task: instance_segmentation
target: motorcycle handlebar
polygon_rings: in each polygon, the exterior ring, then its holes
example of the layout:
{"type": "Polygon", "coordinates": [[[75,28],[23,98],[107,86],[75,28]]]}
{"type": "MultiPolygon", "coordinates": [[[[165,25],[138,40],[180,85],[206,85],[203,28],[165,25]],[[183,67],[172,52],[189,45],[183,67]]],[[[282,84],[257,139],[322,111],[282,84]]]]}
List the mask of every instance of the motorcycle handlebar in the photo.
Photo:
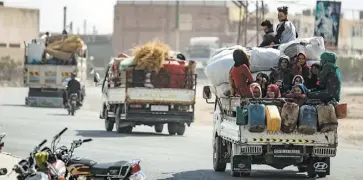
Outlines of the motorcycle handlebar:
{"type": "Polygon", "coordinates": [[[85,139],[81,142],[89,142],[93,140],[91,139],[90,137],[89,139],[85,139]]]}
{"type": "Polygon", "coordinates": [[[60,136],[69,128],[65,127],[62,131],[58,133],[55,137],[59,137],[60,136]]]}
{"type": "Polygon", "coordinates": [[[47,141],[45,138],[38,146],[39,148],[44,145],[47,141]]]}

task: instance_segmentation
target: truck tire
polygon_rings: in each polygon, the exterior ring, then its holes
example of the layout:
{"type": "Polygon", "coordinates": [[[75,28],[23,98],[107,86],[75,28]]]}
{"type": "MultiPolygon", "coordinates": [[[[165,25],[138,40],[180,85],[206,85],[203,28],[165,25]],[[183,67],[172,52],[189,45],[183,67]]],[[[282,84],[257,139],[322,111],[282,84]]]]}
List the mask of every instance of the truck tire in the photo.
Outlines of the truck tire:
{"type": "Polygon", "coordinates": [[[181,135],[180,136],[184,135],[186,127],[184,123],[180,124],[178,124],[177,133],[177,135],[181,135]]]}
{"type": "Polygon", "coordinates": [[[217,136],[216,138],[215,136],[215,140],[213,144],[213,166],[214,170],[218,172],[222,172],[226,170],[226,167],[227,163],[223,162],[222,159],[221,155],[223,151],[223,147],[221,138],[217,136]]]}
{"type": "Polygon", "coordinates": [[[160,133],[163,131],[164,124],[157,124],[154,126],[155,132],[160,133]]]}
{"type": "Polygon", "coordinates": [[[168,129],[169,135],[175,135],[177,133],[178,125],[175,123],[168,123],[168,129]]]}
{"type": "Polygon", "coordinates": [[[105,127],[106,131],[111,132],[113,130],[114,126],[115,123],[112,121],[106,119],[105,122],[105,127]]]}

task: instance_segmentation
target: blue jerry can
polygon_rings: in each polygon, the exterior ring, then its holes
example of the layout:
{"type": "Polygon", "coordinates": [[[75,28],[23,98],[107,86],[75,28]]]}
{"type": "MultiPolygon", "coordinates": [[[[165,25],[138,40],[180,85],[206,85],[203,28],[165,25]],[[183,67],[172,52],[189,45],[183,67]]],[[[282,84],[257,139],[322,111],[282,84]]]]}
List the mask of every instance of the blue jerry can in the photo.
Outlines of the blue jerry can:
{"type": "Polygon", "coordinates": [[[309,135],[313,134],[317,132],[317,123],[318,119],[317,115],[317,111],[315,107],[310,105],[304,105],[300,107],[299,119],[298,124],[298,131],[303,134],[307,134],[309,135]]]}
{"type": "Polygon", "coordinates": [[[263,104],[250,104],[247,106],[248,114],[248,128],[250,132],[263,132],[266,128],[266,124],[265,105],[263,104]]]}

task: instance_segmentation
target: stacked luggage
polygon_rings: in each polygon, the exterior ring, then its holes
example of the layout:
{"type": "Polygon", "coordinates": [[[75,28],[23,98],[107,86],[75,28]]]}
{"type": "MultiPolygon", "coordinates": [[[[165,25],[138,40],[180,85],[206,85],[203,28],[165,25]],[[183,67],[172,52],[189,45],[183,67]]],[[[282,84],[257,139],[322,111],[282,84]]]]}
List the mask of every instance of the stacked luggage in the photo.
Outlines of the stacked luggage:
{"type": "Polygon", "coordinates": [[[325,51],[324,40],[322,37],[313,37],[309,38],[298,39],[285,44],[280,45],[278,49],[270,48],[261,48],[257,47],[249,48],[243,47],[238,45],[226,48],[222,48],[218,50],[212,55],[205,68],[204,72],[210,82],[214,87],[218,97],[225,97],[225,92],[229,90],[229,82],[228,78],[230,70],[234,64],[233,57],[233,52],[237,49],[241,49],[246,52],[247,55],[250,59],[250,69],[252,73],[263,71],[270,71],[274,67],[278,66],[278,61],[281,55],[286,55],[292,58],[296,56],[299,52],[305,52],[307,55],[307,63],[309,64],[313,62],[319,61],[320,55],[325,51]]]}
{"type": "Polygon", "coordinates": [[[38,40],[34,40],[27,45],[27,64],[40,64],[63,65],[76,65],[77,61],[76,58],[77,56],[81,57],[85,57],[86,53],[86,46],[82,40],[77,36],[69,35],[71,36],[62,35],[57,36],[53,36],[49,37],[45,40],[42,39],[38,40]]]}
{"type": "Polygon", "coordinates": [[[246,125],[249,131],[255,133],[260,133],[266,131],[270,133],[274,133],[278,132],[289,133],[297,132],[303,134],[310,135],[314,134],[318,132],[323,132],[336,131],[338,125],[336,109],[337,107],[331,104],[307,105],[302,105],[300,108],[298,104],[290,102],[287,102],[283,104],[280,114],[278,106],[274,105],[266,105],[262,104],[254,103],[249,104],[242,107],[237,107],[236,111],[237,121],[236,120],[237,125],[246,125]]]}

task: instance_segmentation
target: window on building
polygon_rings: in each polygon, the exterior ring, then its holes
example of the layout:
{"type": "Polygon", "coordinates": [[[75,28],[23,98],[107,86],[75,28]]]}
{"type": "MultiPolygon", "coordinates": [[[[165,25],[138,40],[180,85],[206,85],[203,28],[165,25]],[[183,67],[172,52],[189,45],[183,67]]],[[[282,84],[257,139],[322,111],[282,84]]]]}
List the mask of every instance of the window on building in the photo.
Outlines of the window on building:
{"type": "Polygon", "coordinates": [[[20,48],[21,46],[21,44],[19,43],[9,43],[9,47],[12,48],[20,48]]]}

